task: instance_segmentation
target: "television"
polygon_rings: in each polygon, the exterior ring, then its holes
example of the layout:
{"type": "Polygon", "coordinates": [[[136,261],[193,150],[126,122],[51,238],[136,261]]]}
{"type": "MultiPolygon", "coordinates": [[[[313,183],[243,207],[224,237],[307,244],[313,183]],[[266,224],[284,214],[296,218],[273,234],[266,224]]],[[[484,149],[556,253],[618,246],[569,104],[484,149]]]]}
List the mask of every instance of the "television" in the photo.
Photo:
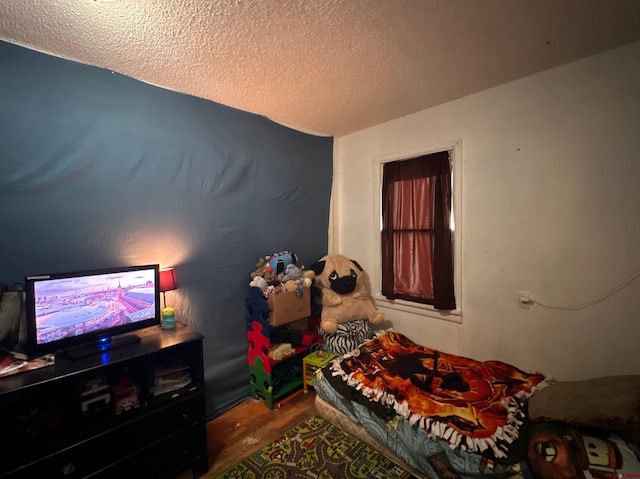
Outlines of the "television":
{"type": "Polygon", "coordinates": [[[105,351],[141,340],[133,331],[160,323],[161,314],[160,301],[159,264],[117,267],[112,268],[29,276],[25,277],[26,309],[26,349],[30,356],[61,352],[74,359],[105,351]]]}

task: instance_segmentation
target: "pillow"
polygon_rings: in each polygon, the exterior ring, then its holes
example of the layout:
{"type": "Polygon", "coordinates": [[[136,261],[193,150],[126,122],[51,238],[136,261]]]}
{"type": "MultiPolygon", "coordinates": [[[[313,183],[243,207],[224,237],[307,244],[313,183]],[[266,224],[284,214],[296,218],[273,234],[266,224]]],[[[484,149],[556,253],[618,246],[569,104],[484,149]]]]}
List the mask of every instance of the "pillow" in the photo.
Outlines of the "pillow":
{"type": "Polygon", "coordinates": [[[374,334],[371,324],[368,320],[356,320],[348,323],[338,324],[336,333],[325,333],[323,337],[323,349],[327,352],[333,353],[338,357],[351,352],[359,347],[363,343],[372,338],[374,334]]]}
{"type": "Polygon", "coordinates": [[[617,429],[629,428],[640,424],[640,375],[622,375],[620,376],[609,376],[579,381],[556,382],[545,388],[534,393],[528,402],[529,419],[533,422],[560,422],[577,426],[584,426],[600,428],[617,429]]]}

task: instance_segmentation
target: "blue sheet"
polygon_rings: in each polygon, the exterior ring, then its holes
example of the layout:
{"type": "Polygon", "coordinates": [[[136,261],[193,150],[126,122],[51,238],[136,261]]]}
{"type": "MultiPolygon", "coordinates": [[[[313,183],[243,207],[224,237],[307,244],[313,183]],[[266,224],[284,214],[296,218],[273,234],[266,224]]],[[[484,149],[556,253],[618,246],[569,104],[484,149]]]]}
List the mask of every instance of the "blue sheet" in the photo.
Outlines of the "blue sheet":
{"type": "Polygon", "coordinates": [[[432,478],[458,477],[463,478],[515,478],[529,479],[534,477],[523,460],[509,466],[498,464],[482,456],[451,448],[446,441],[430,438],[425,430],[417,426],[411,426],[408,421],[397,418],[387,421],[382,420],[364,405],[348,400],[335,390],[324,377],[323,370],[319,370],[316,379],[315,389],[318,396],[357,423],[363,426],[371,436],[386,445],[398,456],[415,468],[432,478]]]}

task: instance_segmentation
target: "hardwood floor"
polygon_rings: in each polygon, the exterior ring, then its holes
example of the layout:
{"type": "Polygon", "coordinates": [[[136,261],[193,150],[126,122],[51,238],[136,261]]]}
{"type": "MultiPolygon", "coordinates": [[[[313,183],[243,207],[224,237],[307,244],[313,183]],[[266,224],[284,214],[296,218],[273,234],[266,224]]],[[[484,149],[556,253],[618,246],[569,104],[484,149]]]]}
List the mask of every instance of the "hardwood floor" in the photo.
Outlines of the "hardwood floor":
{"type": "Polygon", "coordinates": [[[212,479],[265,445],[271,442],[303,420],[309,417],[315,413],[314,401],[316,393],[312,390],[306,393],[301,391],[285,400],[277,409],[271,410],[261,401],[257,401],[251,398],[212,420],[207,424],[208,456],[210,469],[203,479],[212,479]]]}

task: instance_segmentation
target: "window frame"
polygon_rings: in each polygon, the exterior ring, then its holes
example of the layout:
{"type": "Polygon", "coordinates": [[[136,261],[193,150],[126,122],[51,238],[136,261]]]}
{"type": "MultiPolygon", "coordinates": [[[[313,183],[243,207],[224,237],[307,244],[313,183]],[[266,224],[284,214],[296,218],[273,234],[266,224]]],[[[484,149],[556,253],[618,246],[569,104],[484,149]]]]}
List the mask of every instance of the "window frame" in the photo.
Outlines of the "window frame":
{"type": "Polygon", "coordinates": [[[391,309],[458,323],[462,323],[462,233],[461,229],[462,217],[461,203],[462,195],[462,139],[457,139],[438,145],[427,146],[414,150],[380,156],[373,159],[374,209],[374,216],[376,220],[374,236],[374,266],[370,276],[371,283],[375,300],[383,307],[391,309]],[[431,305],[399,299],[390,300],[381,294],[382,284],[382,261],[381,244],[382,222],[382,191],[383,169],[385,163],[405,160],[443,151],[450,151],[452,174],[452,208],[454,219],[453,245],[454,263],[454,287],[457,309],[449,311],[441,311],[436,309],[431,305]]]}

